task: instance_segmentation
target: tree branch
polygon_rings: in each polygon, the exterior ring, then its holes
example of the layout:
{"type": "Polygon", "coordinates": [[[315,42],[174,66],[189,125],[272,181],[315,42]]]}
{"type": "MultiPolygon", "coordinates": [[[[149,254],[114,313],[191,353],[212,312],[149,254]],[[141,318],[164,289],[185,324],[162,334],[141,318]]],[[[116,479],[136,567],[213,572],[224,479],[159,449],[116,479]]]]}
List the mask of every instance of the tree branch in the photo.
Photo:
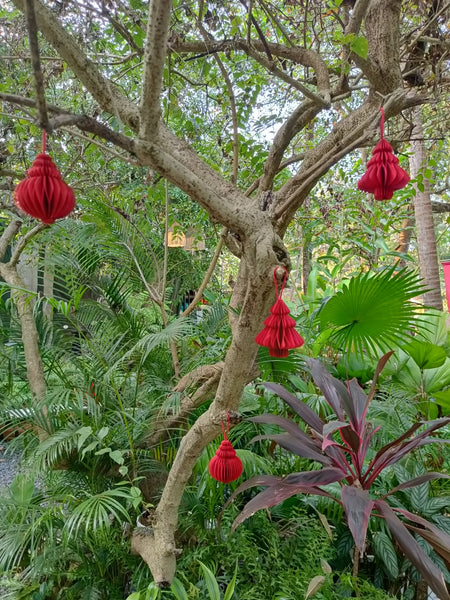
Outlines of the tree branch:
{"type": "Polygon", "coordinates": [[[346,29],[345,34],[358,34],[363,20],[369,7],[369,5],[372,0],[357,0],[352,12],[348,25],[346,29]]]}
{"type": "Polygon", "coordinates": [[[12,220],[3,232],[0,238],[0,261],[2,261],[4,257],[9,246],[16,235],[19,231],[22,225],[22,220],[12,220]]]}
{"type": "MultiPolygon", "coordinates": [[[[206,46],[207,53],[224,52],[231,50],[240,50],[253,58],[268,70],[300,91],[323,107],[329,107],[331,95],[329,74],[327,66],[319,54],[313,50],[296,47],[288,47],[270,42],[266,42],[271,54],[276,57],[286,59],[298,64],[312,68],[317,76],[317,95],[297,80],[290,77],[264,56],[265,46],[260,40],[252,40],[250,45],[245,39],[237,38],[232,40],[216,41],[207,41],[206,46]]],[[[177,40],[170,48],[177,53],[201,53],[205,51],[205,43],[177,40]]]]}
{"type": "MultiPolygon", "coordinates": [[[[301,203],[318,180],[330,167],[351,150],[364,144],[373,134],[374,127],[378,126],[379,118],[380,98],[372,93],[362,105],[337,124],[329,135],[308,154],[297,174],[288,181],[279,191],[278,196],[285,199],[275,208],[275,217],[280,219],[282,224],[281,231],[286,226],[301,203]]],[[[400,88],[389,97],[384,106],[386,117],[397,115],[404,108],[421,102],[416,96],[408,96],[406,91],[400,88]]]]}
{"type": "Polygon", "coordinates": [[[208,399],[212,399],[216,390],[223,368],[223,362],[219,362],[213,365],[201,365],[181,378],[171,393],[183,393],[189,391],[183,398],[178,412],[171,416],[159,415],[154,423],[152,432],[146,440],[145,445],[151,449],[168,437],[170,431],[181,426],[192,412],[196,408],[208,399]]]}
{"type": "MultiPolygon", "coordinates": [[[[53,13],[39,0],[34,0],[34,4],[37,26],[58,53],[67,63],[69,67],[94,97],[102,108],[117,116],[133,130],[137,130],[138,120],[138,114],[137,107],[123,95],[119,88],[100,73],[95,63],[88,58],[73,38],[61,25],[53,13]]],[[[20,10],[25,11],[25,0],[12,0],[13,4],[20,10]]]]}
{"type": "Polygon", "coordinates": [[[259,184],[259,193],[272,189],[274,178],[279,171],[284,152],[295,135],[309,123],[321,110],[314,102],[307,100],[297,107],[281,127],[276,134],[267,159],[264,166],[264,172],[259,184]]]}
{"type": "Polygon", "coordinates": [[[160,100],[165,59],[166,54],[169,24],[172,4],[171,0],[151,0],[149,8],[146,43],[144,55],[144,68],[140,110],[140,120],[139,137],[150,140],[157,130],[161,115],[160,100]]]}
{"type": "Polygon", "coordinates": [[[49,132],[49,124],[45,97],[44,80],[40,60],[36,20],[34,8],[34,0],[25,0],[25,13],[27,22],[29,43],[30,48],[31,60],[34,74],[36,95],[39,118],[39,123],[40,127],[49,132]]]}
{"type": "Polygon", "coordinates": [[[214,254],[210,264],[201,284],[198,289],[192,301],[189,305],[183,312],[181,316],[185,317],[192,313],[199,301],[201,300],[203,293],[207,286],[214,271],[222,249],[224,242],[224,238],[227,234],[227,230],[225,228],[222,232],[214,254]]]}
{"type": "Polygon", "coordinates": [[[19,260],[21,255],[29,241],[34,237],[41,231],[49,227],[49,225],[41,222],[39,223],[24,235],[20,240],[13,252],[10,260],[7,264],[11,267],[15,267],[19,260]]]}

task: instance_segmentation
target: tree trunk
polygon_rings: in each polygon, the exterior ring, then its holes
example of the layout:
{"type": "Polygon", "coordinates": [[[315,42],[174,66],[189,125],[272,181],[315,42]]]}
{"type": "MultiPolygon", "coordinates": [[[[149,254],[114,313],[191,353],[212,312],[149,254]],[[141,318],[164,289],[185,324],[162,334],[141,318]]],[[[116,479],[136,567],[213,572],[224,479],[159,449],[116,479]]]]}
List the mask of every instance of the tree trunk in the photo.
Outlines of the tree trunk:
{"type": "Polygon", "coordinates": [[[431,201],[429,180],[424,175],[424,171],[427,167],[427,157],[425,147],[421,111],[420,107],[415,107],[412,112],[414,126],[412,134],[413,141],[411,142],[413,153],[410,159],[411,178],[415,179],[419,177],[419,181],[416,185],[416,194],[414,198],[414,207],[416,224],[419,265],[420,274],[429,290],[423,296],[424,304],[442,311],[443,307],[439,275],[439,267],[431,201]]]}
{"type": "Polygon", "coordinates": [[[428,598],[428,583],[423,580],[422,580],[417,584],[416,588],[416,591],[414,600],[427,600],[428,598]]]}
{"type": "MultiPolygon", "coordinates": [[[[412,235],[413,228],[415,223],[413,217],[407,217],[402,222],[401,229],[398,235],[398,245],[396,248],[396,252],[406,255],[409,251],[412,235]]],[[[405,259],[401,257],[396,257],[396,263],[399,267],[403,268],[407,265],[405,259]]]]}

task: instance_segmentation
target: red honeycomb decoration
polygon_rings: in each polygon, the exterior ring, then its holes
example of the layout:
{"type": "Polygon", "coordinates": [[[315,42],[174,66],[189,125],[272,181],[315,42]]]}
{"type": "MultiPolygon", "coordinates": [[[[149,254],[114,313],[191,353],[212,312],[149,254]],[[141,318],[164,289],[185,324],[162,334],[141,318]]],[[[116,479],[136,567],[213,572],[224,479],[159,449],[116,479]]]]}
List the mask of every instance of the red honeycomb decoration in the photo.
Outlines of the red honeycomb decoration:
{"type": "Polygon", "coordinates": [[[209,474],[216,480],[223,483],[229,483],[237,479],[241,476],[243,470],[243,466],[232,445],[228,438],[230,420],[230,416],[228,413],[228,419],[226,433],[224,425],[222,422],[222,428],[224,439],[221,443],[215,455],[209,462],[209,474]]]}
{"type": "Polygon", "coordinates": [[[25,179],[20,182],[16,188],[14,196],[16,205],[23,211],[29,215],[40,220],[46,224],[52,224],[57,219],[65,217],[71,213],[75,206],[75,197],[72,188],[63,181],[60,173],[50,157],[46,152],[46,134],[44,130],[42,140],[42,153],[38,154],[29,170],[25,179]]]}
{"type": "Polygon", "coordinates": [[[289,315],[289,309],[282,299],[282,293],[287,280],[287,269],[284,267],[284,275],[280,293],[278,293],[276,274],[278,267],[275,267],[273,274],[275,289],[277,300],[270,310],[271,314],[264,322],[265,327],[255,338],[256,343],[262,346],[268,347],[270,356],[277,357],[287,357],[290,349],[302,346],[305,342],[295,329],[296,323],[294,319],[289,315]]]}
{"type": "Polygon", "coordinates": [[[358,182],[357,186],[361,190],[369,193],[373,193],[376,200],[388,200],[392,198],[394,191],[404,188],[408,183],[410,179],[408,173],[400,167],[398,158],[394,155],[392,146],[384,139],[384,109],[381,107],[381,114],[380,127],[381,139],[373,150],[372,157],[367,164],[367,168],[366,172],[358,182]]]}

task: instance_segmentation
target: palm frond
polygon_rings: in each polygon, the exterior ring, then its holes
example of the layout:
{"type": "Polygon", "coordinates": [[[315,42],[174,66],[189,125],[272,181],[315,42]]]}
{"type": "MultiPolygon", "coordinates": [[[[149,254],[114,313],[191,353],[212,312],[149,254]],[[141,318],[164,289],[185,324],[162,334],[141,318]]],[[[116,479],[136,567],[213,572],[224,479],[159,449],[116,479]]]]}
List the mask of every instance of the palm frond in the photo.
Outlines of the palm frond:
{"type": "Polygon", "coordinates": [[[352,351],[360,355],[365,352],[376,355],[399,345],[407,340],[421,307],[413,302],[413,298],[423,294],[425,289],[418,276],[404,269],[396,273],[393,267],[377,273],[367,273],[351,278],[337,294],[328,300],[318,312],[317,319],[322,328],[331,330],[329,339],[341,352],[352,351]]]}
{"type": "Polygon", "coordinates": [[[65,528],[70,537],[76,537],[80,529],[83,525],[86,533],[90,530],[94,530],[105,527],[110,527],[113,519],[117,519],[120,523],[124,521],[130,522],[130,516],[128,512],[121,502],[125,499],[130,501],[130,494],[122,488],[111,489],[106,490],[96,495],[90,496],[85,500],[76,506],[68,520],[65,528]]]}

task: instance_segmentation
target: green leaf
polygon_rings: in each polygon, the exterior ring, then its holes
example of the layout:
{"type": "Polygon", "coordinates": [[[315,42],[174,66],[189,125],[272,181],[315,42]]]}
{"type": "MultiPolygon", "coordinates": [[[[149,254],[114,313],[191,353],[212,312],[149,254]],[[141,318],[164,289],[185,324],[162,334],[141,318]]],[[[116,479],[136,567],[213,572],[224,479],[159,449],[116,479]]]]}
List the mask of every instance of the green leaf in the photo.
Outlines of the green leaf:
{"type": "Polygon", "coordinates": [[[386,533],[380,531],[373,534],[373,543],[376,555],[382,562],[387,572],[392,579],[397,579],[398,577],[399,571],[397,554],[390,538],[386,533]]]}
{"type": "Polygon", "coordinates": [[[118,464],[121,465],[124,463],[124,459],[123,454],[120,450],[116,450],[109,453],[110,458],[118,464]]]}
{"type": "Polygon", "coordinates": [[[415,339],[402,348],[408,353],[420,369],[430,369],[440,367],[445,363],[447,356],[445,349],[434,344],[415,339]]]}
{"type": "Polygon", "coordinates": [[[100,443],[96,440],[92,441],[87,447],[83,448],[82,453],[82,458],[84,458],[85,454],[91,451],[96,448],[99,444],[100,443]]]}
{"type": "Polygon", "coordinates": [[[107,435],[109,431],[109,427],[102,427],[97,433],[97,437],[101,440],[107,435]]]}
{"type": "Polygon", "coordinates": [[[233,577],[231,581],[228,585],[224,595],[223,600],[231,600],[232,596],[233,596],[236,583],[238,563],[236,559],[236,564],[234,573],[233,577]]]}
{"type": "Polygon", "coordinates": [[[140,592],[134,592],[125,599],[127,600],[139,600],[141,599],[141,595],[140,592]]]}
{"type": "Polygon", "coordinates": [[[367,59],[368,51],[368,43],[367,39],[363,36],[359,36],[350,41],[350,49],[356,54],[364,59],[367,59]]]}
{"type": "Polygon", "coordinates": [[[15,503],[25,505],[29,504],[32,498],[34,491],[35,486],[34,483],[34,479],[27,475],[21,474],[17,474],[10,485],[9,492],[15,503]]]}
{"type": "Polygon", "coordinates": [[[145,600],[156,600],[160,597],[161,591],[159,587],[153,582],[151,582],[148,587],[146,591],[145,598],[145,600]]]}
{"type": "Polygon", "coordinates": [[[103,448],[96,452],[95,451],[95,455],[99,456],[103,455],[107,453],[111,453],[111,448],[109,447],[105,448],[103,448]]]}
{"type": "Polygon", "coordinates": [[[198,561],[202,569],[205,580],[206,585],[211,600],[220,600],[221,596],[219,586],[215,577],[213,573],[205,564],[200,561],[198,561]]]}
{"type": "Polygon", "coordinates": [[[175,596],[175,600],[189,600],[187,592],[184,587],[182,583],[179,579],[175,578],[174,578],[171,585],[171,591],[174,595],[175,596]]]}
{"type": "Polygon", "coordinates": [[[88,437],[92,434],[92,429],[89,425],[88,427],[84,427],[80,428],[77,432],[79,434],[78,445],[77,443],[78,451],[79,451],[88,437]]]}
{"type": "Polygon", "coordinates": [[[442,391],[433,393],[433,397],[436,403],[441,407],[443,412],[443,416],[447,416],[450,415],[450,390],[446,390],[442,391]]]}
{"type": "Polygon", "coordinates": [[[405,269],[395,272],[395,268],[389,268],[375,274],[369,272],[352,278],[344,284],[343,289],[328,300],[319,311],[317,318],[322,329],[334,328],[330,338],[334,345],[344,352],[352,351],[361,356],[366,352],[375,355],[410,340],[409,331],[413,328],[418,308],[411,300],[424,291],[419,278],[405,269]]]}

